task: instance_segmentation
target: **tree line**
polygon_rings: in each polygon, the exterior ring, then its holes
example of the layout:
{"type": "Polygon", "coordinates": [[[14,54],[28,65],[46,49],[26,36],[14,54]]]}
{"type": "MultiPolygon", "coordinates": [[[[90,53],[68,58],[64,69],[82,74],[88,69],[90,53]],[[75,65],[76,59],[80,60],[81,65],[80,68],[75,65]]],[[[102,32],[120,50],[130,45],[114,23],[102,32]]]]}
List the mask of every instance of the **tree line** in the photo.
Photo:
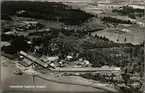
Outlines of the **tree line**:
{"type": "Polygon", "coordinates": [[[1,9],[3,14],[10,15],[15,15],[23,17],[27,17],[41,19],[47,20],[58,21],[65,23],[63,24],[72,25],[78,25],[84,22],[90,18],[94,16],[90,14],[78,9],[73,9],[70,7],[61,3],[53,2],[41,2],[25,1],[3,1],[1,5],[2,5],[2,8],[1,9]],[[24,12],[21,12],[22,11],[24,12]]]}

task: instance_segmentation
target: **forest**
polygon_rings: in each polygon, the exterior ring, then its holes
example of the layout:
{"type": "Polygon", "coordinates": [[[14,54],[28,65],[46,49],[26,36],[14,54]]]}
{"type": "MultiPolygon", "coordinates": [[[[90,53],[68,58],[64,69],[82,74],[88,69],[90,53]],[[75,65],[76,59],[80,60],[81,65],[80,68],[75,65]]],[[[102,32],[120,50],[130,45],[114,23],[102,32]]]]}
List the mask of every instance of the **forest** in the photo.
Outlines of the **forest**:
{"type": "Polygon", "coordinates": [[[101,20],[105,22],[110,23],[123,24],[134,24],[129,20],[123,20],[115,18],[109,16],[101,18],[101,20]]]}
{"type": "Polygon", "coordinates": [[[127,16],[131,18],[136,19],[136,17],[143,17],[144,15],[144,9],[135,9],[132,7],[128,6],[124,6],[120,9],[113,9],[112,12],[121,14],[122,15],[127,16]]]}
{"type": "Polygon", "coordinates": [[[9,16],[10,15],[16,15],[22,17],[26,17],[40,19],[56,21],[59,21],[67,25],[79,25],[84,22],[88,20],[90,18],[94,16],[90,14],[78,9],[73,9],[69,6],[65,5],[61,3],[49,2],[42,2],[36,1],[38,2],[28,1],[3,1],[1,5],[1,11],[2,13],[0,14],[4,14],[9,16]],[[28,7],[25,7],[26,6],[28,7]]]}

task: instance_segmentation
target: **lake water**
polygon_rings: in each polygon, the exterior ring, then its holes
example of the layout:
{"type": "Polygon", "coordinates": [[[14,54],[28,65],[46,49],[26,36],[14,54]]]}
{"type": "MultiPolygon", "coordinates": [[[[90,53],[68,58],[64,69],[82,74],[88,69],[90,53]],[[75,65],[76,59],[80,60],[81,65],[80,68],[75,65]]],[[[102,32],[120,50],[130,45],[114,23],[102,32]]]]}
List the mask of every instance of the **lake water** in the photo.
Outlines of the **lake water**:
{"type": "Polygon", "coordinates": [[[15,67],[1,67],[2,77],[1,76],[2,81],[2,85],[3,91],[19,91],[17,92],[22,91],[39,91],[37,92],[41,91],[56,92],[82,92],[80,93],[85,92],[90,92],[88,93],[92,92],[99,93],[103,92],[104,93],[108,93],[106,92],[105,92],[102,90],[89,87],[80,86],[74,85],[62,84],[48,81],[41,79],[37,77],[35,77],[35,83],[34,83],[32,78],[34,78],[30,75],[25,75],[27,74],[22,75],[18,76],[20,75],[15,75],[13,71],[15,70],[15,67]],[[42,88],[10,88],[10,86],[24,86],[24,85],[28,86],[29,85],[33,86],[34,85],[45,86],[45,89],[44,87],[42,88]]]}
{"type": "Polygon", "coordinates": [[[101,31],[97,32],[93,32],[92,34],[94,37],[96,33],[99,37],[100,36],[104,37],[104,36],[110,40],[115,42],[122,43],[127,43],[138,44],[142,43],[145,39],[144,31],[134,31],[121,34],[108,31],[101,31]],[[124,41],[126,37],[126,42],[124,42],[124,41]],[[116,40],[119,39],[119,41],[116,40]]]}

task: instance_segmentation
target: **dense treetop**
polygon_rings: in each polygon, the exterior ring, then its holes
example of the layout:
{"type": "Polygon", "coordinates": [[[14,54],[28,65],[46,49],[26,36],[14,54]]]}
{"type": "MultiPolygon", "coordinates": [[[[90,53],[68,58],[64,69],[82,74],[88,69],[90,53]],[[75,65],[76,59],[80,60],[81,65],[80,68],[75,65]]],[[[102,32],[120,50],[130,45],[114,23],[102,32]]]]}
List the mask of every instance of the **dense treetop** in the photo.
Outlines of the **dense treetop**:
{"type": "Polygon", "coordinates": [[[81,10],[77,9],[73,9],[70,7],[61,3],[51,2],[41,2],[25,1],[20,1],[22,2],[16,1],[3,1],[1,5],[2,14],[11,15],[15,15],[25,17],[27,17],[41,19],[48,20],[57,21],[57,20],[64,23],[68,25],[78,25],[84,22],[90,18],[94,16],[92,15],[87,13],[81,10]],[[23,11],[23,13],[17,14],[19,13],[16,13],[20,11],[23,11]]]}

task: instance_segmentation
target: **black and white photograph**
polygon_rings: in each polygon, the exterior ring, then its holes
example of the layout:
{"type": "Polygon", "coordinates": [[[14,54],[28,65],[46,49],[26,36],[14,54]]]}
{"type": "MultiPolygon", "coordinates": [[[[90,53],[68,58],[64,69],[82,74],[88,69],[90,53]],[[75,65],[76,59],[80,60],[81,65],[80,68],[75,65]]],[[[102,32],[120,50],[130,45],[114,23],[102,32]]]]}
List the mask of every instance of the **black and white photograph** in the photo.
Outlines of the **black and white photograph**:
{"type": "Polygon", "coordinates": [[[1,87],[2,93],[42,93],[79,93],[145,93],[144,51],[145,29],[145,0],[24,0],[3,0],[1,3],[1,60],[0,70],[1,74],[1,87]]]}

